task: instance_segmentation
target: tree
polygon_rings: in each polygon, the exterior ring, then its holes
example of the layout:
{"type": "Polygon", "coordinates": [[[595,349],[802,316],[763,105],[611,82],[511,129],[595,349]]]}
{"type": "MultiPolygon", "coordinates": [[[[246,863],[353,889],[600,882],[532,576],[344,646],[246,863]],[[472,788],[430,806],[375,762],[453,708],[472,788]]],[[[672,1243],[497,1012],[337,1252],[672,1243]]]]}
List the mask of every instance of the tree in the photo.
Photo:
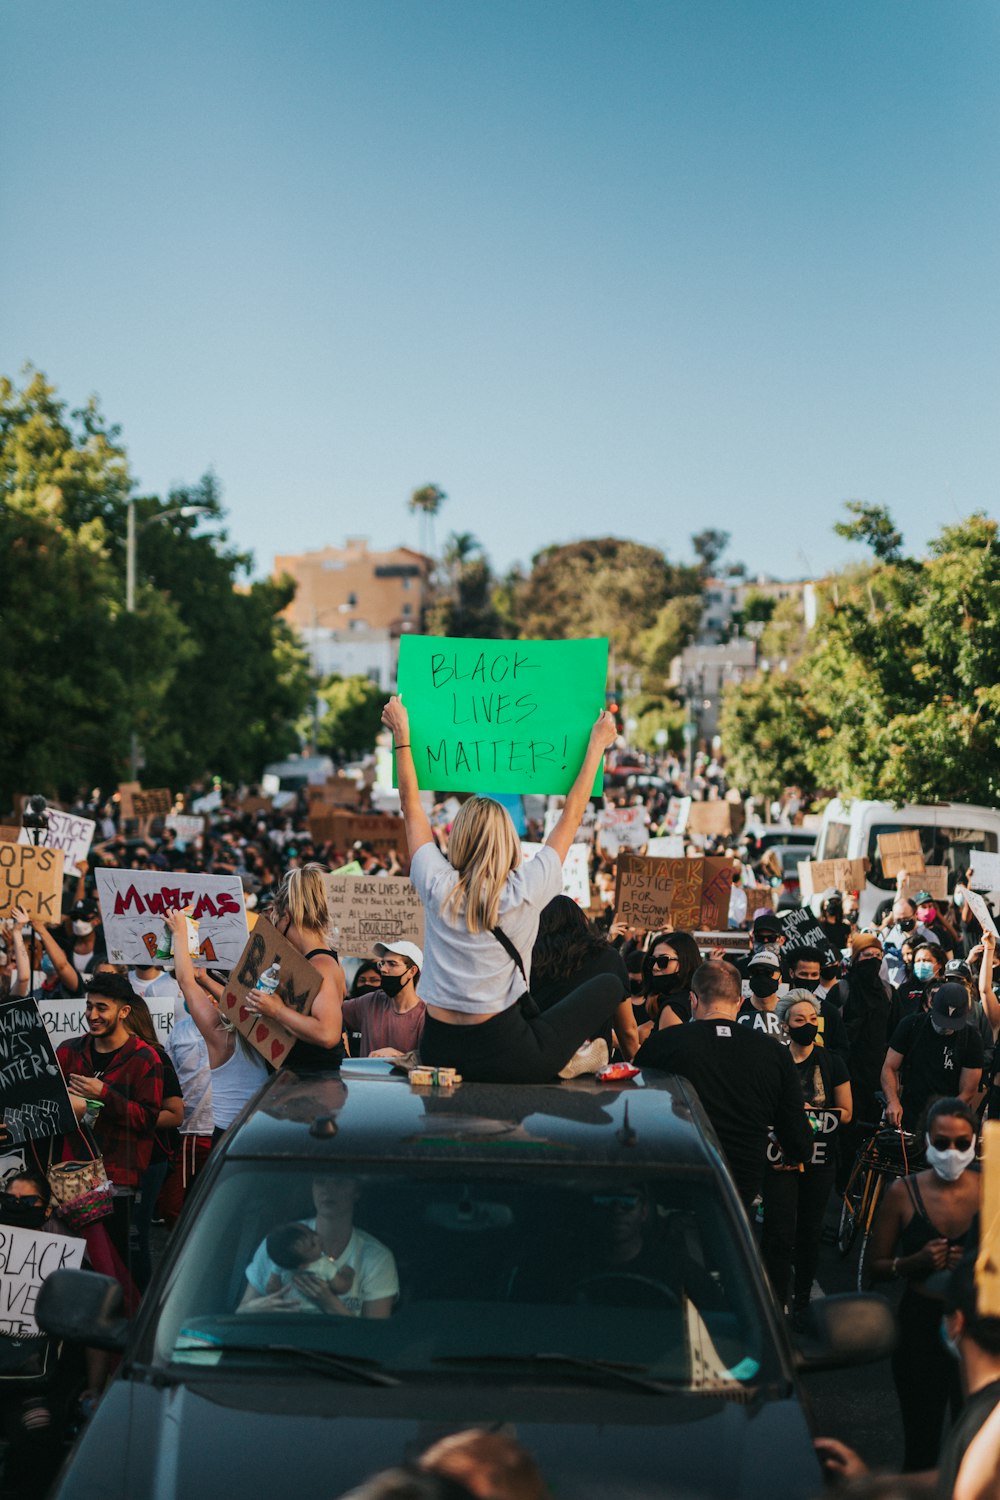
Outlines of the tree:
{"type": "Polygon", "coordinates": [[[835,523],[833,529],[836,534],[850,541],[857,541],[869,546],[877,559],[886,563],[899,560],[903,539],[902,533],[896,528],[887,507],[869,504],[859,500],[846,501],[845,508],[853,519],[835,523]]]}
{"type": "Polygon", "coordinates": [[[637,644],[640,633],[652,628],[663,605],[674,595],[694,593],[699,587],[695,570],[670,564],[658,549],[610,536],[545,548],[533,557],[531,572],[519,593],[519,633],[525,638],[557,639],[607,635],[617,660],[637,665],[642,657],[637,644]]]}
{"type": "Polygon", "coordinates": [[[668,599],[658,612],[652,626],[641,634],[638,641],[638,649],[642,664],[653,675],[665,677],[669,674],[672,661],[695,636],[703,608],[701,595],[691,594],[668,599]]]}
{"type": "Polygon", "coordinates": [[[628,715],[636,721],[636,729],[628,734],[629,743],[644,751],[652,753],[661,749],[656,740],[657,733],[664,729],[668,736],[667,747],[680,751],[683,747],[683,726],[686,716],[684,707],[667,694],[639,694],[628,700],[628,715]]]}
{"type": "Polygon", "coordinates": [[[692,548],[699,561],[699,571],[703,577],[711,576],[715,571],[717,564],[728,547],[731,535],[725,531],[709,528],[692,535],[691,540],[692,548]]]}
{"type": "Polygon", "coordinates": [[[807,749],[818,728],[811,718],[803,689],[794,673],[762,672],[746,683],[726,685],[718,727],[726,755],[727,771],[731,783],[773,801],[788,785],[813,785],[807,749]]]}
{"type": "Polygon", "coordinates": [[[416,513],[420,517],[421,544],[422,550],[433,559],[435,552],[435,519],[447,495],[437,484],[427,484],[412,491],[408,504],[411,513],[416,513]]]}
{"type": "Polygon", "coordinates": [[[333,675],[320,683],[320,698],[327,706],[318,724],[317,747],[319,752],[342,758],[358,756],[371,750],[380,728],[382,710],[386,700],[386,693],[366,677],[359,675],[345,677],[333,675]]]}

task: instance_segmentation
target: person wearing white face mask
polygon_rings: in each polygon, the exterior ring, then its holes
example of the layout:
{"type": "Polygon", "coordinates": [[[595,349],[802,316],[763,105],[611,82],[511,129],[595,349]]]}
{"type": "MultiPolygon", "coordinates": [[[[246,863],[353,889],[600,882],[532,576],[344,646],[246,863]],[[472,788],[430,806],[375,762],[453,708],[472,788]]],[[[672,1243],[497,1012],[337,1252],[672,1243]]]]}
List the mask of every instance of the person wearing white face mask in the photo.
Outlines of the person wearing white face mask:
{"type": "Polygon", "coordinates": [[[974,1237],[974,1223],[980,1207],[981,1178],[974,1166],[978,1130],[976,1118],[964,1099],[940,1098],[928,1112],[926,1134],[928,1168],[893,1182],[882,1201],[873,1231],[871,1271],[873,1281],[904,1280],[906,1287],[898,1308],[899,1342],[891,1363],[900,1404],[905,1440],[904,1471],[930,1470],[936,1465],[946,1407],[956,1414],[962,1400],[957,1368],[940,1338],[941,1296],[931,1289],[930,1277],[957,1264],[974,1237]]]}
{"type": "Polygon", "coordinates": [[[94,898],[84,898],[74,904],[68,916],[69,932],[63,925],[51,932],[41,921],[34,927],[43,949],[43,969],[54,976],[54,984],[46,986],[46,995],[71,996],[82,995],[85,982],[95,973],[99,964],[107,958],[106,948],[98,905],[94,898]]]}

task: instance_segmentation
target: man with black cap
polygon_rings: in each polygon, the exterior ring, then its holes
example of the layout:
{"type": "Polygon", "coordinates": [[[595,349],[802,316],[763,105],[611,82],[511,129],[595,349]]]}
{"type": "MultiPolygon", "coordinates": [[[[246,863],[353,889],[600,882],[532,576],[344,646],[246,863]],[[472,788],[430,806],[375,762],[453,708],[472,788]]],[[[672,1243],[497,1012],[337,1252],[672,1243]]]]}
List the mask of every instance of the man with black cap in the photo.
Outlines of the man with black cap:
{"type": "Polygon", "coordinates": [[[347,1030],[361,1033],[360,1056],[396,1056],[417,1051],[425,1020],[425,1006],[415,990],[423,963],[422,950],[413,942],[402,940],[390,943],[375,943],[374,949],[381,978],[381,988],[343,1001],[344,1026],[347,1030]]]}
{"type": "Polygon", "coordinates": [[[786,934],[781,919],[773,912],[761,912],[754,919],[751,930],[749,952],[741,956],[727,954],[727,960],[737,968],[743,978],[749,978],[749,965],[754,956],[764,948],[780,955],[780,951],[786,940],[786,934]]]}
{"type": "Polygon", "coordinates": [[[888,1124],[915,1131],[927,1104],[936,1096],[957,1096],[971,1104],[980,1085],[984,1061],[983,1043],[977,1030],[968,1024],[971,1007],[968,992],[964,984],[952,981],[938,985],[927,1012],[913,1014],[900,1021],[889,1042],[881,1075],[881,1085],[887,1099],[885,1117],[888,1124]]]}
{"type": "MultiPolygon", "coordinates": [[[[941,1333],[950,1352],[960,1363],[966,1402],[944,1442],[938,1469],[905,1476],[925,1493],[940,1500],[952,1500],[957,1495],[995,1495],[1000,1456],[993,1447],[993,1433],[983,1430],[987,1422],[994,1426],[994,1414],[1000,1406],[1000,1318],[979,1315],[975,1274],[975,1254],[967,1254],[947,1276],[944,1288],[944,1315],[941,1333]],[[974,1465],[978,1473],[969,1472],[974,1465]]],[[[829,1477],[852,1481],[868,1474],[868,1468],[856,1452],[834,1438],[816,1438],[816,1449],[829,1477]]]]}
{"type": "Polygon", "coordinates": [[[746,965],[746,980],[751,992],[750,996],[742,1001],[736,1019],[740,1024],[749,1025],[766,1035],[782,1038],[782,1027],[776,1012],[777,1001],[782,984],[782,972],[779,958],[775,949],[763,948],[751,956],[746,965]]]}

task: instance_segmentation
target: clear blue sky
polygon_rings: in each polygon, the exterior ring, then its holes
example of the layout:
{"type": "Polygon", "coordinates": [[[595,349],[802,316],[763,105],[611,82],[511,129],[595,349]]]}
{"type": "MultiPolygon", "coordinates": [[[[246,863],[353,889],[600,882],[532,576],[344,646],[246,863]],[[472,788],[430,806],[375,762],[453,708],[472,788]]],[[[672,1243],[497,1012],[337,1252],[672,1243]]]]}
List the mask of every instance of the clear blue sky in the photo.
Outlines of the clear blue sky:
{"type": "Polygon", "coordinates": [[[367,534],[377,546],[419,540],[405,503],[412,488],[433,481],[449,493],[437,529],[474,532],[500,568],[550,542],[612,531],[687,557],[689,533],[708,524],[732,531],[732,556],[783,577],[821,570],[854,554],[829,531],[848,496],[889,504],[912,546],[975,508],[995,509],[1000,455],[1000,6],[983,0],[252,0],[8,0],[0,9],[0,369],[13,376],[30,360],[75,404],[94,391],[122,430],[141,488],[156,493],[214,467],[223,485],[233,537],[267,570],[274,555],[367,534]]]}

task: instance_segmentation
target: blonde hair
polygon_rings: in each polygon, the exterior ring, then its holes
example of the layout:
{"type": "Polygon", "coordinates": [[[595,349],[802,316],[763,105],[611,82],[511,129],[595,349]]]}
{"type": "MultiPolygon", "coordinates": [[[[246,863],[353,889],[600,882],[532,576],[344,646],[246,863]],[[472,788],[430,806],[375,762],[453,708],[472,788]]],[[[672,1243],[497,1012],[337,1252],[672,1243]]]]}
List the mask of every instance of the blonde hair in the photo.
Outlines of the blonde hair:
{"type": "Polygon", "coordinates": [[[448,846],[448,858],[460,877],[443,904],[443,916],[455,926],[463,913],[468,932],[475,933],[491,930],[498,922],[501,896],[508,876],[522,861],[520,842],[509,814],[501,804],[488,797],[474,796],[462,805],[452,825],[448,846]]]}
{"type": "Polygon", "coordinates": [[[324,869],[319,863],[310,863],[300,868],[289,870],[275,895],[273,906],[274,914],[280,918],[289,917],[292,925],[302,931],[328,933],[330,922],[326,887],[323,879],[324,869]]]}

